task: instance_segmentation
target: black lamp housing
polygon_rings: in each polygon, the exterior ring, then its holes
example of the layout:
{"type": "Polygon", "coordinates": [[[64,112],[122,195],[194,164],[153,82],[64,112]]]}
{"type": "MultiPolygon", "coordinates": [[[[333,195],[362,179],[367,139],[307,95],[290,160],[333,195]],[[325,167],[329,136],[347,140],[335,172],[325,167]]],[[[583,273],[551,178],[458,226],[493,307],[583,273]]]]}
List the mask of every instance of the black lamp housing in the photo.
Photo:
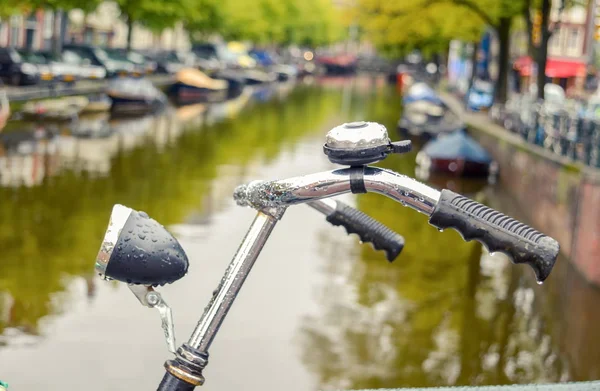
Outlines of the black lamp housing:
{"type": "Polygon", "coordinates": [[[184,250],[175,238],[160,224],[145,213],[118,204],[113,207],[109,224],[96,261],[96,271],[105,278],[133,284],[157,286],[177,281],[187,273],[189,262],[184,250]]]}

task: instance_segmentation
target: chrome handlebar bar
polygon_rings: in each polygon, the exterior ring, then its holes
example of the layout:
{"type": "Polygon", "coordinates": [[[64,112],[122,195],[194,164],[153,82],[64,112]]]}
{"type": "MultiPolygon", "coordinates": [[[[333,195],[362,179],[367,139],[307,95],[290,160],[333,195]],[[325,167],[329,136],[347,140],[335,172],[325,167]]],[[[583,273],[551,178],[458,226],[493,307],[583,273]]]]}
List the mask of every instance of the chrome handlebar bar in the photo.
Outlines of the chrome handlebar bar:
{"type": "Polygon", "coordinates": [[[365,188],[368,192],[378,193],[389,197],[426,215],[431,215],[440,197],[440,192],[407,176],[389,170],[373,167],[340,169],[275,181],[257,181],[237,187],[234,193],[234,198],[239,205],[252,207],[255,209],[264,211],[273,208],[284,208],[288,206],[332,197],[351,192],[351,174],[358,169],[363,170],[363,180],[365,188]]]}

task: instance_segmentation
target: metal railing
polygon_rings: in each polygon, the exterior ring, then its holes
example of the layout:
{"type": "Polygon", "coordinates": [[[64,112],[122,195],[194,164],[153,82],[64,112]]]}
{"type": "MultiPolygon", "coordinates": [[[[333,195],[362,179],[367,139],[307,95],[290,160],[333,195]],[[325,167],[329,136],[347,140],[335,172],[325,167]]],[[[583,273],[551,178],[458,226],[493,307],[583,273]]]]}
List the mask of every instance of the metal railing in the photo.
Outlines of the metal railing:
{"type": "Polygon", "coordinates": [[[495,107],[490,114],[493,120],[513,132],[519,135],[528,142],[542,147],[558,155],[569,158],[576,162],[580,162],[588,166],[600,168],[600,117],[584,115],[583,106],[574,104],[569,107],[560,107],[544,102],[527,103],[523,101],[513,102],[509,101],[504,107],[495,107]]]}

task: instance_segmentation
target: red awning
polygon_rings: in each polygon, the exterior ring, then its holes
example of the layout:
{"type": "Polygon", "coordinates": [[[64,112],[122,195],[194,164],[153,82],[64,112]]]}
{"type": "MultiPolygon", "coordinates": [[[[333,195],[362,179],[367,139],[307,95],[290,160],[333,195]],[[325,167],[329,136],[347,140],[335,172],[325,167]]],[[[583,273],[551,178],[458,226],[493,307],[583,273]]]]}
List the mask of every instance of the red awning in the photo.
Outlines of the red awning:
{"type": "MultiPolygon", "coordinates": [[[[551,59],[551,58],[547,60],[546,67],[546,76],[552,78],[564,78],[581,76],[585,76],[586,72],[586,63],[579,61],[551,59]]],[[[524,56],[517,59],[513,64],[515,69],[519,71],[522,76],[530,76],[532,71],[533,66],[531,57],[527,56],[524,56]]]]}

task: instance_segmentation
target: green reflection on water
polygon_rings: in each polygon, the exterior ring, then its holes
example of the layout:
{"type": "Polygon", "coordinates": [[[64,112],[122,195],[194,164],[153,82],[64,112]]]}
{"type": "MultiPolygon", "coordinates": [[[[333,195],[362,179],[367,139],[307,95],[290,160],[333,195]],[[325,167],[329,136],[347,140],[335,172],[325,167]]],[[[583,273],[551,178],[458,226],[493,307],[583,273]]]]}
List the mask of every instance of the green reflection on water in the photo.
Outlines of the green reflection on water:
{"type": "MultiPolygon", "coordinates": [[[[489,256],[477,242],[465,243],[458,233],[451,230],[441,233],[427,223],[426,217],[387,198],[372,194],[356,197],[359,208],[405,237],[407,246],[394,264],[387,264],[382,254],[367,246],[357,247],[346,254],[329,238],[323,243],[323,251],[331,253],[331,263],[326,270],[327,282],[321,289],[319,297],[322,308],[321,314],[306,318],[301,331],[304,363],[319,375],[321,387],[329,389],[365,389],[422,386],[503,384],[558,381],[568,378],[566,366],[550,336],[539,313],[533,304],[534,292],[529,285],[532,273],[523,273],[502,256],[489,256]]],[[[399,110],[384,92],[356,100],[368,119],[384,123],[393,135],[399,110]]],[[[409,154],[390,157],[379,165],[414,177],[416,151],[409,154]]]]}
{"type": "MultiPolygon", "coordinates": [[[[0,188],[0,241],[2,248],[0,266],[0,335],[5,327],[17,327],[26,332],[38,333],[38,321],[44,316],[61,311],[60,304],[52,300],[54,294],[67,288],[65,277],[69,275],[85,276],[88,281],[89,294],[93,295],[92,267],[113,203],[121,203],[146,212],[165,225],[181,222],[194,209],[210,214],[212,206],[206,201],[211,189],[210,181],[219,175],[219,167],[225,165],[237,167],[241,177],[246,164],[254,159],[271,160],[285,147],[290,148],[300,138],[315,130],[337,112],[341,98],[338,93],[307,87],[299,87],[283,100],[275,99],[265,103],[254,103],[237,118],[230,118],[212,125],[177,131],[183,126],[172,112],[148,122],[149,127],[137,146],[127,149],[124,134],[117,135],[119,148],[111,159],[109,175],[99,176],[78,169],[85,158],[69,162],[69,168],[52,173],[61,163],[56,156],[43,156],[46,176],[37,187],[0,188]],[[166,135],[172,141],[161,147],[157,141],[166,135]]],[[[143,121],[137,120],[123,126],[126,134],[142,126],[143,121]]],[[[229,193],[220,196],[229,198],[229,193]]]]}

